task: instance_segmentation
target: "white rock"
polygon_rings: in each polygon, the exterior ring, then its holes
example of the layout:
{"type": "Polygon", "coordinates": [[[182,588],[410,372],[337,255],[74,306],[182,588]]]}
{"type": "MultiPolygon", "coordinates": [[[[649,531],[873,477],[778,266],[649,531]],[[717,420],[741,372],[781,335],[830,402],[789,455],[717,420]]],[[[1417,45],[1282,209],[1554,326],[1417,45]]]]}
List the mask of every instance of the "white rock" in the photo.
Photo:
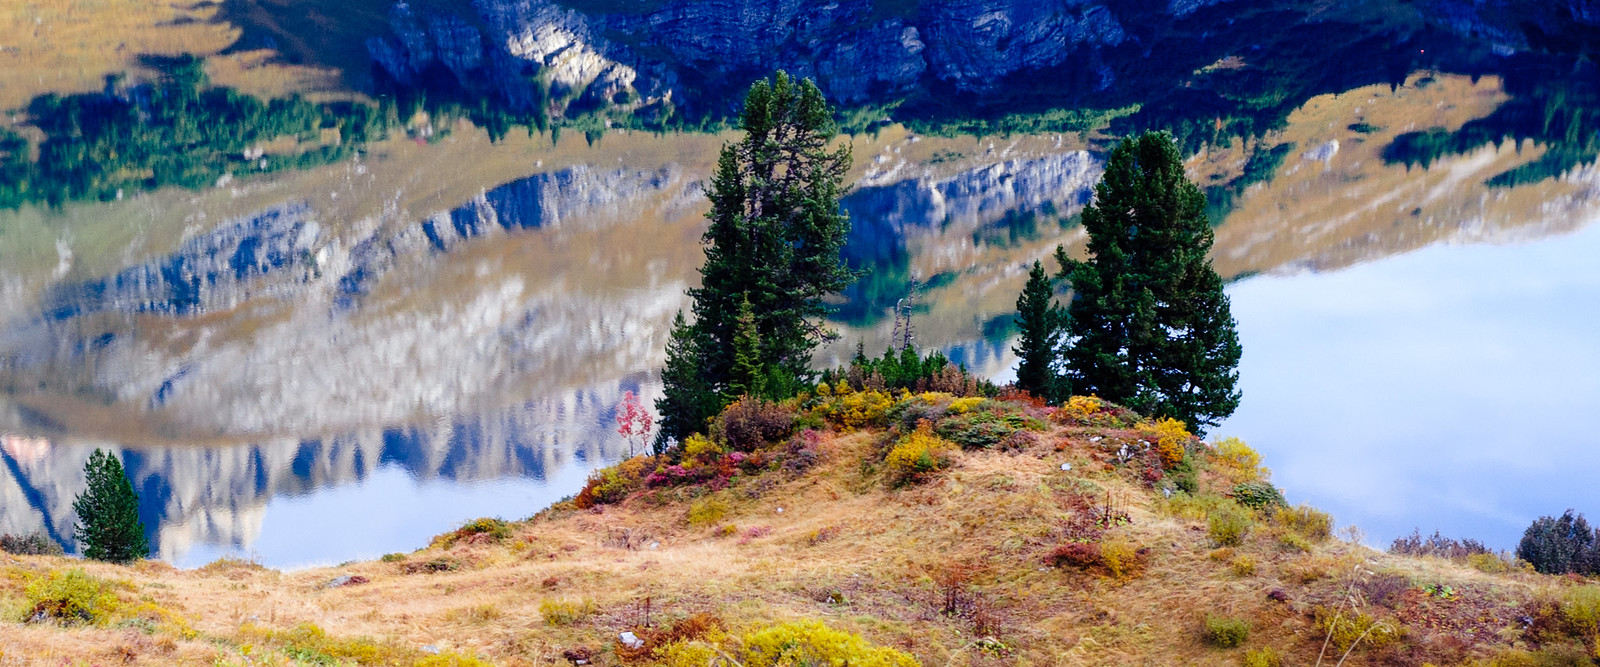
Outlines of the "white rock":
{"type": "Polygon", "coordinates": [[[619,642],[624,646],[630,649],[641,649],[646,643],[630,631],[624,631],[619,634],[619,642]]]}

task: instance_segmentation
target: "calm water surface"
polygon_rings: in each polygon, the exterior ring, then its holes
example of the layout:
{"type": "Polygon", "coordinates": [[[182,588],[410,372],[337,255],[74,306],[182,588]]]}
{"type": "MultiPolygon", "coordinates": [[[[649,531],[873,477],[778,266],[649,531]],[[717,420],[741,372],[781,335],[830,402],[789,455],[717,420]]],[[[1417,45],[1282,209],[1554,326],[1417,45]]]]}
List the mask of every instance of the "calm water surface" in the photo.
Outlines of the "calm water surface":
{"type": "MultiPolygon", "coordinates": [[[[596,145],[494,144],[463,131],[432,147],[395,143],[362,162],[200,193],[163,192],[125,202],[0,216],[0,532],[42,532],[69,544],[83,463],[96,446],[119,450],[135,483],[158,556],[186,567],[231,554],[286,568],[333,563],[422,547],[430,537],[480,515],[520,519],[579,489],[589,471],[628,453],[614,429],[614,409],[629,390],[653,401],[667,330],[699,263],[704,181],[722,138],[612,134],[596,145]]],[[[1216,434],[1241,436],[1262,451],[1291,498],[1324,507],[1380,545],[1412,528],[1475,537],[1508,549],[1530,519],[1570,507],[1600,513],[1589,491],[1600,448],[1589,419],[1600,412],[1600,224],[1600,179],[1593,168],[1511,188],[1488,188],[1487,179],[1538,157],[1533,145],[1489,145],[1411,168],[1382,160],[1382,149],[1420,116],[1448,125],[1494,112],[1496,81],[1441,77],[1393,90],[1385,85],[1317,101],[1313,120],[1292,120],[1282,139],[1298,145],[1269,181],[1246,190],[1218,232],[1217,267],[1227,276],[1243,340],[1242,407],[1216,434]]],[[[1029,262],[1083,239],[1073,220],[1099,176],[1099,158],[1059,136],[994,139],[914,137],[896,130],[857,140],[857,190],[846,202],[857,227],[846,255],[869,273],[840,312],[841,343],[818,354],[820,364],[841,361],[859,341],[881,348],[893,327],[886,310],[919,280],[918,339],[998,379],[1011,375],[1007,322],[1029,262]]]]}

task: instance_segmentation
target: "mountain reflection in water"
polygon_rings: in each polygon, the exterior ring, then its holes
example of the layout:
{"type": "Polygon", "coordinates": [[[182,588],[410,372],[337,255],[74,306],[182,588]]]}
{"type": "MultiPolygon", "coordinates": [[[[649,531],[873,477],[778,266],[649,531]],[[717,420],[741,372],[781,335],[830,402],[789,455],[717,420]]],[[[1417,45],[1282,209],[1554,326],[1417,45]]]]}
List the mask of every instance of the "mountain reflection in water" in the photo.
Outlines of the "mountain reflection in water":
{"type": "MultiPolygon", "coordinates": [[[[721,137],[614,134],[592,147],[537,147],[465,137],[431,147],[390,146],[388,156],[244,189],[67,209],[0,241],[0,435],[0,532],[42,531],[67,543],[84,460],[96,445],[123,453],[161,557],[187,566],[227,554],[255,555],[272,567],[331,562],[420,547],[428,537],[478,515],[520,518],[577,489],[588,470],[625,454],[612,412],[626,390],[652,402],[669,325],[695,278],[704,205],[699,191],[721,137]],[[149,215],[126,249],[105,251],[79,221],[149,215]]],[[[1577,239],[1593,250],[1593,220],[1600,208],[1600,170],[1581,166],[1538,181],[1491,188],[1487,180],[1539,159],[1542,147],[1460,141],[1420,166],[1384,158],[1399,136],[1421,126],[1455,130],[1494,113],[1509,98],[1497,79],[1417,75],[1407,87],[1378,86],[1317,98],[1293,115],[1273,151],[1284,159],[1265,182],[1240,186],[1215,248],[1219,271],[1243,279],[1232,287],[1245,344],[1243,407],[1218,433],[1244,435],[1265,453],[1292,497],[1321,504],[1385,541],[1399,530],[1443,528],[1508,547],[1509,525],[1564,508],[1559,491],[1518,502],[1466,490],[1498,484],[1472,462],[1491,456],[1492,433],[1529,421],[1556,424],[1600,393],[1582,382],[1555,389],[1578,402],[1544,400],[1538,378],[1565,378],[1558,364],[1508,345],[1514,338],[1459,339],[1430,353],[1421,342],[1463,312],[1451,301],[1427,311],[1428,296],[1465,284],[1488,296],[1471,310],[1480,328],[1521,316],[1513,301],[1469,278],[1479,262],[1491,262],[1505,281],[1548,279],[1564,287],[1533,302],[1542,314],[1560,314],[1599,299],[1583,268],[1540,253],[1577,239]],[[1486,346],[1527,364],[1527,375],[1466,378],[1424,364],[1402,378],[1364,376],[1362,370],[1413,352],[1444,363],[1486,346]],[[1459,389],[1506,383],[1472,429],[1441,425],[1465,414],[1394,406],[1461,405],[1489,399],[1459,389]],[[1386,299],[1385,285],[1406,286],[1420,301],[1413,313],[1386,299]],[[1327,479],[1328,455],[1365,467],[1327,479]],[[1458,244],[1546,239],[1545,243],[1464,250],[1458,244]],[[1327,286],[1358,279],[1368,293],[1327,286]],[[1303,356],[1328,360],[1308,371],[1303,356]]],[[[1083,236],[1075,221],[1100,173],[1099,159],[1069,137],[923,138],[893,128],[855,140],[857,190],[844,202],[856,225],[846,257],[869,273],[839,309],[840,342],[818,352],[818,364],[838,364],[861,342],[876,349],[890,336],[886,309],[918,283],[917,339],[994,378],[1010,374],[1009,316],[1028,265],[1062,243],[1080,254],[1083,236]]],[[[1593,319],[1543,320],[1578,369],[1594,367],[1573,332],[1593,319]]],[[[1247,159],[1237,148],[1210,151],[1190,164],[1208,182],[1247,159]]],[[[1560,461],[1525,457],[1526,485],[1560,461]]]]}

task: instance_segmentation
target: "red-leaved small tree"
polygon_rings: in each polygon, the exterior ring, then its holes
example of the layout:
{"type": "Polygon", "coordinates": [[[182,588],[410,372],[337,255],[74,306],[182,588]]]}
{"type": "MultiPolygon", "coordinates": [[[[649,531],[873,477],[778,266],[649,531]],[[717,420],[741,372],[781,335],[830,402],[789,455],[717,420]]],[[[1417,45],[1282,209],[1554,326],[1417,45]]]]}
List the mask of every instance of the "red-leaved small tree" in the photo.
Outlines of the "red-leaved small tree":
{"type": "Polygon", "coordinates": [[[630,390],[625,392],[624,397],[617,407],[616,419],[618,426],[618,432],[629,442],[629,457],[633,456],[636,450],[642,450],[648,441],[654,425],[654,418],[650,411],[643,406],[634,392],[630,390]]]}

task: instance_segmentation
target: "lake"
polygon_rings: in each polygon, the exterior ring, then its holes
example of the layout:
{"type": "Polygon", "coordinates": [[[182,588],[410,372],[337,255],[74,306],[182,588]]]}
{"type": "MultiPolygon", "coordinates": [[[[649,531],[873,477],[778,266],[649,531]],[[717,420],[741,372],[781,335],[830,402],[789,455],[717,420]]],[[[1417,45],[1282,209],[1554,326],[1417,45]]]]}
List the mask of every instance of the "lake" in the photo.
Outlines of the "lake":
{"type": "MultiPolygon", "coordinates": [[[[266,178],[233,180],[199,192],[164,190],[117,202],[0,213],[0,533],[41,531],[68,542],[83,463],[96,446],[123,453],[159,557],[188,568],[230,554],[285,568],[334,563],[423,547],[430,537],[477,516],[525,517],[578,490],[589,471],[628,454],[628,444],[614,433],[614,409],[629,390],[653,401],[668,328],[695,276],[705,207],[700,189],[726,136],[612,132],[599,140],[510,137],[494,145],[466,126],[433,143],[390,140],[357,160],[266,178]]],[[[1488,182],[1554,153],[1535,139],[1467,143],[1417,161],[1395,153],[1403,135],[1436,126],[1452,132],[1520,100],[1498,78],[1416,74],[1402,87],[1374,86],[1312,99],[1266,140],[1282,158],[1259,183],[1237,183],[1213,256],[1230,289],[1244,347],[1241,409],[1214,432],[1242,437],[1260,450],[1291,499],[1321,506],[1380,546],[1415,527],[1511,548],[1531,519],[1585,504],[1587,465],[1600,447],[1581,419],[1600,412],[1600,264],[1600,172],[1592,163],[1495,187],[1488,182]]],[[[1063,243],[1082,252],[1075,218],[1099,176],[1101,143],[1088,136],[927,137],[893,127],[853,139],[855,190],[845,202],[855,224],[847,257],[869,273],[838,308],[839,343],[817,354],[823,366],[889,341],[893,303],[915,293],[917,339],[998,380],[1012,373],[1008,318],[1030,262],[1063,243]]],[[[1190,174],[1204,185],[1222,184],[1247,158],[1237,144],[1196,155],[1190,174]]]]}

